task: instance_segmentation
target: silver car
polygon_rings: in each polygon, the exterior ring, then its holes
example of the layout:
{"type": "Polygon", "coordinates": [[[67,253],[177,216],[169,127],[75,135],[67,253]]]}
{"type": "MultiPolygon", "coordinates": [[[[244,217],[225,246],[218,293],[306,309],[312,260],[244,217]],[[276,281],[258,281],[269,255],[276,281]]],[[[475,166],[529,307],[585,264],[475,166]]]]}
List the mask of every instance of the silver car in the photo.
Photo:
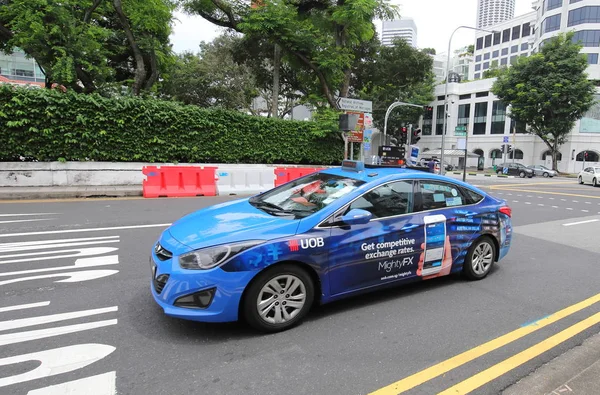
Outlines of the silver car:
{"type": "Polygon", "coordinates": [[[533,165],[527,167],[533,170],[534,170],[536,176],[551,177],[553,177],[557,175],[557,171],[549,169],[546,167],[542,165],[533,165]]]}

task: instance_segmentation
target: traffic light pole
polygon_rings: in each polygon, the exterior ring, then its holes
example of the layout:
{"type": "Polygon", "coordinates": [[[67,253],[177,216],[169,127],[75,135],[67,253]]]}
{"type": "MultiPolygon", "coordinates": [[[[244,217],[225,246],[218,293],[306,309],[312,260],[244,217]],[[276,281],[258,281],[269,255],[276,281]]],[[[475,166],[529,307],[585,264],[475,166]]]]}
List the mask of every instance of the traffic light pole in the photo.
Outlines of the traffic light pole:
{"type": "Polygon", "coordinates": [[[387,145],[387,126],[388,118],[392,110],[400,106],[406,106],[417,107],[423,109],[423,105],[419,105],[410,103],[402,102],[398,101],[391,104],[388,108],[385,115],[384,122],[384,128],[383,145],[387,145]]]}

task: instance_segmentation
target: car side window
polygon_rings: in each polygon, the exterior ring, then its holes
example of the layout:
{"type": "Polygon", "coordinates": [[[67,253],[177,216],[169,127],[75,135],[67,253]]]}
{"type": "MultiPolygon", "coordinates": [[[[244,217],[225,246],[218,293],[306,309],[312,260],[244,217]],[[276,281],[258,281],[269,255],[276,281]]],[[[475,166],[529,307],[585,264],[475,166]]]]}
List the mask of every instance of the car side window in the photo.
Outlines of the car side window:
{"type": "Polygon", "coordinates": [[[382,185],[366,193],[351,203],[347,211],[354,209],[362,209],[371,212],[374,218],[382,218],[410,213],[412,211],[413,199],[413,185],[412,181],[400,181],[382,185]]]}
{"type": "Polygon", "coordinates": [[[419,192],[421,204],[421,209],[424,211],[464,205],[465,204],[463,196],[458,187],[454,185],[436,181],[421,181],[419,184],[419,192]]]}

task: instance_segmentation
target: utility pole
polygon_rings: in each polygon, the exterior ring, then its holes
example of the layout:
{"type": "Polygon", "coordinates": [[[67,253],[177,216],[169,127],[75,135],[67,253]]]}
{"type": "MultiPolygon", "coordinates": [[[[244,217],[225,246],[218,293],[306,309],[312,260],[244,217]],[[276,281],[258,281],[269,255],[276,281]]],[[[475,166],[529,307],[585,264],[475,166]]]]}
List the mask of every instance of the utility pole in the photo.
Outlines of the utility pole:
{"type": "Polygon", "coordinates": [[[273,73],[273,81],[272,104],[271,111],[273,119],[278,117],[279,84],[280,65],[281,55],[281,49],[279,45],[275,43],[274,50],[273,73]]]}

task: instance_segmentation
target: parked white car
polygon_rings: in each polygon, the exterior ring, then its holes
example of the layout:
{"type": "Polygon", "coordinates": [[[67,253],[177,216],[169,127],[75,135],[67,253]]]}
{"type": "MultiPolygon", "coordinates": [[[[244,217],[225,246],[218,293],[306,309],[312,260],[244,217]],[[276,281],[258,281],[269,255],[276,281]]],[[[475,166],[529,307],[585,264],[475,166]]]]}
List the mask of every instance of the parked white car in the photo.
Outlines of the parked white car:
{"type": "Polygon", "coordinates": [[[580,172],[578,176],[578,182],[581,184],[590,183],[594,186],[600,186],[600,167],[587,167],[580,172]]]}

